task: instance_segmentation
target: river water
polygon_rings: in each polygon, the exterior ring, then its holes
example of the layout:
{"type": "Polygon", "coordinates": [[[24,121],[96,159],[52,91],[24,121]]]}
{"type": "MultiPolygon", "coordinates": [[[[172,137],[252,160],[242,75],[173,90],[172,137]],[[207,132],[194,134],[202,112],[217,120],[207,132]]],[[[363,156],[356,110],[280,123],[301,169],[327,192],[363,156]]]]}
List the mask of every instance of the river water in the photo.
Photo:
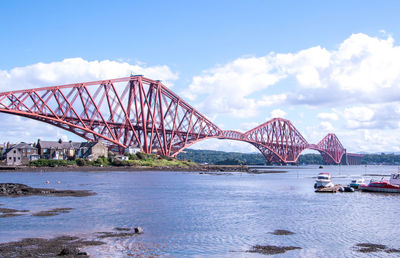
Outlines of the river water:
{"type": "Polygon", "coordinates": [[[328,194],[314,193],[314,177],[320,172],[331,172],[335,184],[348,184],[353,177],[365,174],[389,174],[398,168],[387,166],[327,166],[322,169],[311,166],[282,168],[288,173],[263,174],[231,173],[203,174],[196,172],[56,172],[31,173],[7,172],[0,173],[0,182],[22,183],[35,187],[48,187],[60,189],[83,189],[95,191],[97,195],[86,197],[43,197],[37,196],[12,198],[0,197],[0,207],[31,210],[28,214],[18,217],[0,218],[0,242],[6,242],[28,237],[49,237],[61,235],[93,236],[94,232],[111,231],[116,227],[132,227],[141,226],[144,230],[144,234],[126,238],[109,238],[106,245],[86,249],[95,257],[155,256],[170,257],[260,257],[264,255],[245,252],[255,245],[297,246],[303,248],[276,255],[282,257],[394,257],[399,254],[357,252],[354,247],[357,243],[383,244],[393,248],[400,248],[399,220],[400,216],[400,194],[378,194],[361,192],[328,194]],[[71,212],[50,217],[30,216],[33,212],[65,207],[72,208],[71,212]],[[279,229],[293,231],[294,235],[274,235],[269,233],[279,229]]]}

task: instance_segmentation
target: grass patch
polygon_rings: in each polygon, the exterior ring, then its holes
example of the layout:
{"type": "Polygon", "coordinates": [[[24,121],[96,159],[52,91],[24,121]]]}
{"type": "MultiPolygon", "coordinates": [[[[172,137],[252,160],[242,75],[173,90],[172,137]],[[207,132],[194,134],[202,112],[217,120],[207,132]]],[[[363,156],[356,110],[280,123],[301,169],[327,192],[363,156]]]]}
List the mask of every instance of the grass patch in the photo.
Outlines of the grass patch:
{"type": "Polygon", "coordinates": [[[188,168],[198,166],[198,164],[189,160],[190,161],[183,160],[179,160],[171,157],[161,156],[153,154],[147,154],[139,152],[135,154],[128,154],[124,155],[129,159],[127,160],[120,160],[115,158],[109,157],[110,158],[100,157],[96,161],[91,161],[87,159],[63,160],[52,160],[40,159],[29,163],[30,166],[39,167],[54,167],[77,166],[94,166],[98,167],[115,166],[136,166],[160,168],[164,167],[179,168],[188,168]]]}

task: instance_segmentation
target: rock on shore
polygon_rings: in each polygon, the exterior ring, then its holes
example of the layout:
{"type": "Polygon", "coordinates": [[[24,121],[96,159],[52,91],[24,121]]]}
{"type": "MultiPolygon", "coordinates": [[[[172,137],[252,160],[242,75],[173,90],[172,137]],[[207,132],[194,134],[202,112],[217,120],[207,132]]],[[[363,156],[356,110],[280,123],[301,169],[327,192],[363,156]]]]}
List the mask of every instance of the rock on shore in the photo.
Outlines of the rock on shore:
{"type": "Polygon", "coordinates": [[[105,244],[105,242],[94,240],[86,240],[78,237],[70,236],[62,236],[51,239],[35,238],[26,238],[19,241],[4,243],[0,243],[0,257],[55,257],[59,256],[68,257],[91,257],[85,252],[81,252],[80,249],[87,246],[96,246],[105,244]]]}
{"type": "Polygon", "coordinates": [[[66,196],[81,197],[95,195],[96,193],[90,191],[84,190],[59,190],[47,188],[34,188],[23,184],[11,183],[0,183],[0,196],[7,196],[11,197],[26,196],[38,195],[45,196],[66,196]]]}

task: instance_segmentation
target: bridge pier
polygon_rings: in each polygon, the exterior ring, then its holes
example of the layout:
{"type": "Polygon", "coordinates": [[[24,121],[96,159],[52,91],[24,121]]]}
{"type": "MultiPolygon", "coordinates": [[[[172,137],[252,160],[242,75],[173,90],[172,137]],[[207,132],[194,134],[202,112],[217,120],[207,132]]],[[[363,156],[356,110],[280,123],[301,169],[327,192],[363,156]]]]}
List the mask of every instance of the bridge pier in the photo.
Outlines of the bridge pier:
{"type": "Polygon", "coordinates": [[[342,159],[341,164],[344,165],[361,165],[361,160],[364,155],[360,154],[349,153],[345,153],[345,154],[342,159]]]}

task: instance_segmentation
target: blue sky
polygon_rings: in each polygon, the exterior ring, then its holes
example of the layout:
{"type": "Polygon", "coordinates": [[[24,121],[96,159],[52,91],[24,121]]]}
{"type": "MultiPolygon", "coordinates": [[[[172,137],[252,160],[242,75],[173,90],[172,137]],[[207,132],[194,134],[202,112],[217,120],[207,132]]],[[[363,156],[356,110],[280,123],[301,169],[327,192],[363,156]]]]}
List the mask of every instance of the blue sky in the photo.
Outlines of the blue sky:
{"type": "MultiPolygon", "coordinates": [[[[177,93],[223,128],[245,131],[277,115],[290,119],[309,142],[315,143],[329,132],[336,133],[348,151],[400,151],[398,96],[400,78],[397,59],[400,34],[399,18],[400,2],[396,1],[237,1],[1,1],[0,28],[2,32],[0,45],[0,90],[35,87],[78,82],[103,76],[126,76],[129,71],[139,71],[154,79],[162,79],[177,93]],[[122,64],[130,64],[130,69],[118,69],[122,64]],[[108,67],[115,72],[103,72],[108,67]]],[[[0,121],[13,121],[0,129],[0,141],[34,141],[38,138],[62,137],[72,139],[77,137],[57,129],[50,129],[54,132],[43,134],[43,129],[50,130],[47,125],[1,114],[0,121]],[[28,124],[32,129],[28,134],[25,129],[28,124]]],[[[192,147],[242,151],[256,151],[246,144],[218,141],[205,141],[192,147]]]]}

